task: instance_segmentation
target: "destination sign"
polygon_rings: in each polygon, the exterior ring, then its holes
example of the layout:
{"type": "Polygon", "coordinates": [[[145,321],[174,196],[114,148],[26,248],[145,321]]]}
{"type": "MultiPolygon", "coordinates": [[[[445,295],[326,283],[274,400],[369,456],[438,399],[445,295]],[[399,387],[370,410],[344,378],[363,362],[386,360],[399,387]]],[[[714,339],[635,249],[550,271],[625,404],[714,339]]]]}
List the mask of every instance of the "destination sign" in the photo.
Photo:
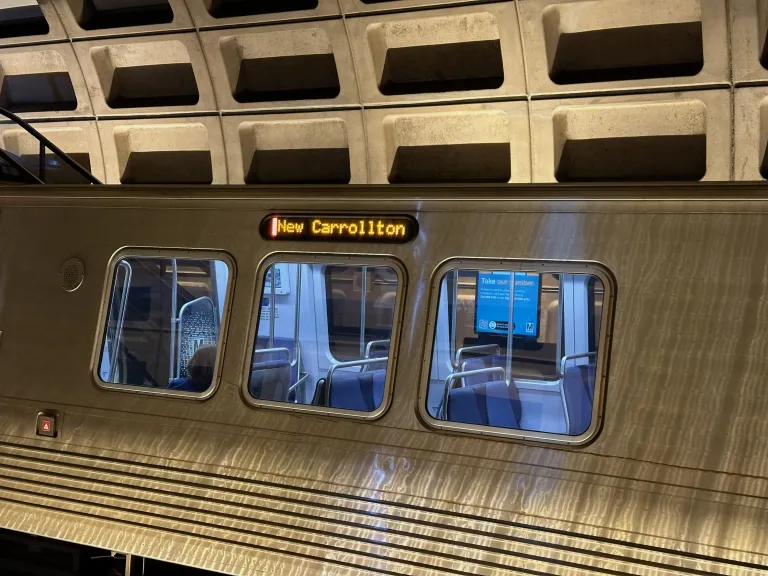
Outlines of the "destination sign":
{"type": "Polygon", "coordinates": [[[380,243],[408,243],[418,235],[418,225],[414,218],[403,216],[355,215],[346,216],[330,215],[280,215],[272,214],[263,220],[260,227],[262,237],[268,240],[299,241],[330,241],[380,243]]]}

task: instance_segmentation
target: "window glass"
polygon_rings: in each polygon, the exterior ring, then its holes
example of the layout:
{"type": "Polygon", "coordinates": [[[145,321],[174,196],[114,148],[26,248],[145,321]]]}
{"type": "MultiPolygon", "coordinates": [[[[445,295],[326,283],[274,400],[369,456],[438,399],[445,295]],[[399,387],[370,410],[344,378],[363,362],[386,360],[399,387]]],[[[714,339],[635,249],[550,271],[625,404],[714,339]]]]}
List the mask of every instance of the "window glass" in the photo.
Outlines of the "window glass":
{"type": "MultiPolygon", "coordinates": [[[[558,378],[558,338],[560,330],[559,274],[530,274],[525,277],[519,276],[517,284],[520,293],[516,299],[514,336],[516,348],[513,369],[516,374],[537,379],[554,380],[558,378]]],[[[454,321],[453,309],[455,305],[456,339],[460,347],[494,345],[506,347],[506,328],[503,322],[493,328],[488,326],[500,312],[504,318],[508,318],[508,311],[499,309],[507,305],[509,297],[499,293],[499,285],[490,282],[494,277],[494,271],[459,270],[448,276],[446,280],[455,296],[448,303],[450,310],[450,322],[454,321]]]]}
{"type": "Polygon", "coordinates": [[[598,275],[555,270],[544,273],[505,269],[478,269],[449,270],[441,279],[427,399],[427,413],[436,420],[511,430],[520,430],[579,437],[588,431],[594,415],[596,381],[605,286],[598,275]]]}
{"type": "Polygon", "coordinates": [[[221,333],[222,318],[229,282],[230,271],[226,261],[190,258],[127,256],[118,261],[114,272],[98,372],[101,380],[108,384],[141,387],[150,391],[174,391],[202,394],[212,387],[221,333]]]}
{"type": "Polygon", "coordinates": [[[374,412],[384,401],[398,288],[398,275],[392,267],[377,265],[341,265],[318,263],[286,263],[273,263],[266,271],[260,299],[261,306],[248,386],[249,395],[258,400],[363,412],[374,412]]]}
{"type": "MultiPolygon", "coordinates": [[[[365,346],[372,341],[387,341],[390,337],[392,326],[392,314],[397,288],[397,276],[392,268],[377,266],[326,266],[324,274],[327,298],[328,333],[330,352],[337,360],[350,360],[359,359],[361,346],[365,346]],[[364,286],[366,295],[363,303],[361,295],[364,286]],[[364,332],[361,337],[361,327],[364,323],[364,332]]],[[[383,345],[374,345],[381,349],[383,345]]]]}

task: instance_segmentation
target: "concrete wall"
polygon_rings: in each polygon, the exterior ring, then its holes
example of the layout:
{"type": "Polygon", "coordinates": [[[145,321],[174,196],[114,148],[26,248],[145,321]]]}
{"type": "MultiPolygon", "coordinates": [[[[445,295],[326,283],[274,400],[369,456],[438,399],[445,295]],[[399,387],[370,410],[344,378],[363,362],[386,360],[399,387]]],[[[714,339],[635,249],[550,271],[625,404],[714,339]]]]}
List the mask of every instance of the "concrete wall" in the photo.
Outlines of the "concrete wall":
{"type": "MultiPolygon", "coordinates": [[[[526,0],[491,2],[471,0],[0,0],[0,104],[29,119],[63,149],[88,162],[93,172],[108,183],[350,183],[760,180],[768,176],[768,0],[526,0]]],[[[22,151],[30,145],[11,126],[0,124],[2,145],[22,151]]]]}

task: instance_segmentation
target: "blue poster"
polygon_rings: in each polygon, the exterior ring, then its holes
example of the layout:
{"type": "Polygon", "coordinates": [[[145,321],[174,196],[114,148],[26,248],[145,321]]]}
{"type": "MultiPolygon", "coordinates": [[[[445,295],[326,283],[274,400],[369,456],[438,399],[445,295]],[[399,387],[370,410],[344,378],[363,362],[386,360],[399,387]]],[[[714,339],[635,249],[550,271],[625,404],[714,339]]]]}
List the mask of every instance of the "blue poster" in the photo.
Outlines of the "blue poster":
{"type": "MultiPolygon", "coordinates": [[[[508,334],[510,279],[512,272],[478,272],[476,300],[475,332],[479,333],[508,334]]],[[[540,275],[535,273],[515,272],[513,335],[534,337],[538,337],[540,289],[540,275]]]]}

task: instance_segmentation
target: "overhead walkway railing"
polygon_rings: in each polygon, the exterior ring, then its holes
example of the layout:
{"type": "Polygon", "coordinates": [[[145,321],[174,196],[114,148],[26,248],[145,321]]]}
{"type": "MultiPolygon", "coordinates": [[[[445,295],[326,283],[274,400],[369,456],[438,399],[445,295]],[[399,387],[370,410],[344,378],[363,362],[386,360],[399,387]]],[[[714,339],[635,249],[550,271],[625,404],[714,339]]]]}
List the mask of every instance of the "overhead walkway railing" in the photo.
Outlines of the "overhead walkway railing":
{"type": "Polygon", "coordinates": [[[8,110],[0,108],[0,115],[9,119],[37,141],[36,150],[32,153],[26,153],[26,148],[13,153],[0,147],[0,183],[26,184],[73,183],[85,183],[98,185],[102,184],[96,177],[34,128],[27,122],[8,110]]]}

